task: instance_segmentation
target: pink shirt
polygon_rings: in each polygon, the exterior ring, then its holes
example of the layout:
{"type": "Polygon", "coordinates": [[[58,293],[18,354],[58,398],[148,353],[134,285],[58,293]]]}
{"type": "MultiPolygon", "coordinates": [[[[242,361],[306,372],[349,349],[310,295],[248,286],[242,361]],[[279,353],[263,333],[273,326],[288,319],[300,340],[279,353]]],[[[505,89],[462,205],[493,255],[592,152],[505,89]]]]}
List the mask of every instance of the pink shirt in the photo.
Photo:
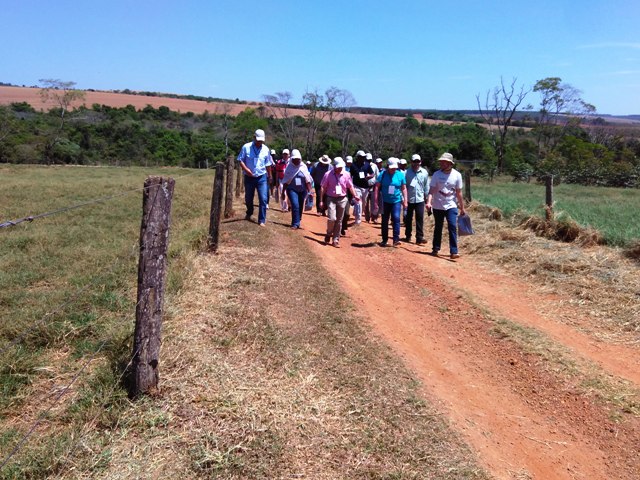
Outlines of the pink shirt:
{"type": "Polygon", "coordinates": [[[340,174],[337,174],[334,169],[325,173],[320,186],[324,189],[325,194],[330,197],[342,197],[346,196],[348,191],[353,187],[352,179],[351,175],[343,170],[340,174]],[[335,188],[339,186],[339,189],[335,188]]]}

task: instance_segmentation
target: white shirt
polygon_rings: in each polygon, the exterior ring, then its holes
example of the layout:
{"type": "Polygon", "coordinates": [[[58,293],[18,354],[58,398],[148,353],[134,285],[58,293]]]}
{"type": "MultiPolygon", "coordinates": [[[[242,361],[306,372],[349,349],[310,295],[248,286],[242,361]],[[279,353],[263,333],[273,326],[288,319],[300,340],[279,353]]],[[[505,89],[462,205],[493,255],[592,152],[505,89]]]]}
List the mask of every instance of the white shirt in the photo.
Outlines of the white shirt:
{"type": "Polygon", "coordinates": [[[453,169],[447,174],[439,170],[432,175],[429,193],[432,195],[432,209],[445,210],[458,207],[456,199],[456,189],[462,189],[463,184],[462,175],[457,170],[453,169]]]}

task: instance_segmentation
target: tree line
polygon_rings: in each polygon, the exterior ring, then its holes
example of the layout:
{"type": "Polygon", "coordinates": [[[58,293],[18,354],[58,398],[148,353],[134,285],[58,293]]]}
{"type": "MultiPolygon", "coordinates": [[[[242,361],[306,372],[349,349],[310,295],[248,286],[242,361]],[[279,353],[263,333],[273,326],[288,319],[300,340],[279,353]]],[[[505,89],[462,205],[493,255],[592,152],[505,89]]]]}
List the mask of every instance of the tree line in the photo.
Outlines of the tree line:
{"type": "Polygon", "coordinates": [[[457,124],[434,124],[421,121],[410,115],[400,118],[377,118],[365,121],[355,119],[351,113],[356,103],[350,92],[334,87],[321,91],[307,91],[294,107],[289,91],[263,96],[263,105],[247,108],[237,116],[230,115],[231,104],[212,106],[213,111],[200,114],[175,112],[166,107],[137,109],[130,105],[119,109],[99,104],[72,107],[83,101],[83,94],[70,82],[43,80],[43,96],[54,99],[57,107],[41,113],[25,102],[0,107],[0,162],[54,164],[172,166],[206,168],[236,153],[258,127],[267,131],[267,144],[278,152],[285,148],[299,148],[306,160],[314,161],[323,154],[345,157],[361,148],[382,159],[391,156],[409,158],[414,153],[419,153],[431,169],[436,168],[435,159],[444,151],[449,151],[459,160],[474,160],[474,174],[511,174],[515,180],[527,180],[552,174],[566,182],[596,185],[640,187],[640,139],[590,115],[595,109],[580,98],[579,91],[554,77],[538,81],[532,88],[516,87],[516,79],[477,97],[481,118],[466,115],[457,124]],[[541,108],[534,116],[523,115],[519,110],[527,95],[533,92],[541,95],[541,108]],[[290,113],[300,105],[304,107],[305,115],[290,113]]]}

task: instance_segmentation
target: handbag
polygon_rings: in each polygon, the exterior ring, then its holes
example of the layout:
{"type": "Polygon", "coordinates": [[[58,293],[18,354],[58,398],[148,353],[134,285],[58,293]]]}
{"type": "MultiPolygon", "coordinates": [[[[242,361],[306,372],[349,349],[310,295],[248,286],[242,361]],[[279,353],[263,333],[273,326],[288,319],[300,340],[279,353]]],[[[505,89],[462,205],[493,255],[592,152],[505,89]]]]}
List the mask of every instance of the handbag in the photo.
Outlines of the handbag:
{"type": "Polygon", "coordinates": [[[458,235],[463,236],[473,235],[474,233],[472,225],[471,219],[468,214],[458,216],[457,224],[458,228],[458,235]]]}

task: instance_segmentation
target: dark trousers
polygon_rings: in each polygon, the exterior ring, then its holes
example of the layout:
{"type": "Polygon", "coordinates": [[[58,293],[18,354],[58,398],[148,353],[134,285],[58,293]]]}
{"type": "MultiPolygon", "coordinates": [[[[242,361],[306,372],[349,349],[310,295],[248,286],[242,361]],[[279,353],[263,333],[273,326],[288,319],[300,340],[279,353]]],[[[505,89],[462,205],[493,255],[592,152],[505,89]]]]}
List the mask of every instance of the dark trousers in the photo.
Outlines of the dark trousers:
{"type": "Polygon", "coordinates": [[[415,213],[416,227],[416,241],[420,242],[424,241],[424,233],[423,229],[424,225],[424,221],[425,201],[417,203],[408,203],[407,214],[405,220],[405,235],[408,241],[412,235],[412,226],[414,213],[415,213]]]}
{"type": "Polygon", "coordinates": [[[315,185],[314,188],[316,193],[315,198],[316,196],[316,209],[317,213],[326,214],[326,209],[327,201],[326,194],[324,199],[320,196],[321,190],[321,186],[319,185],[315,185]],[[324,201],[325,208],[323,210],[320,206],[321,201],[324,201]]]}
{"type": "Polygon", "coordinates": [[[438,252],[441,247],[442,233],[445,217],[447,221],[449,237],[449,249],[451,254],[458,254],[457,233],[457,226],[458,208],[452,208],[447,210],[441,210],[433,209],[433,214],[435,223],[434,227],[433,244],[433,251],[438,252]]]}

